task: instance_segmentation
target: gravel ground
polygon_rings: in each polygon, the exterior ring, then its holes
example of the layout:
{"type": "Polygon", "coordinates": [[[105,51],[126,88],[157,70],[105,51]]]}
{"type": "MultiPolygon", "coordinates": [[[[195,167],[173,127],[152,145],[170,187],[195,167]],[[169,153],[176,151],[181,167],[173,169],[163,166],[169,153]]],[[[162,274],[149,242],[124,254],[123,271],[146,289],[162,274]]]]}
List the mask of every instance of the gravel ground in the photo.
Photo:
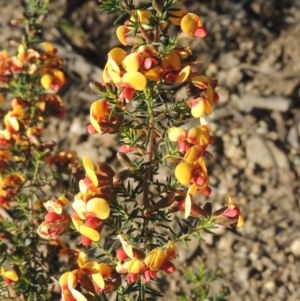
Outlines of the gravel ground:
{"type": "MultiPolygon", "coordinates": [[[[214,156],[209,163],[213,192],[209,198],[216,207],[223,203],[224,195],[228,193],[235,196],[246,218],[245,227],[237,231],[218,229],[215,236],[205,235],[206,242],[201,244],[192,240],[188,250],[180,246],[178,263],[183,266],[197,267],[201,260],[205,260],[209,269],[214,270],[219,266],[223,272],[223,277],[218,283],[229,287],[231,292],[227,300],[300,301],[300,213],[299,209],[300,189],[299,183],[300,169],[299,135],[300,125],[300,0],[282,0],[270,1],[257,0],[229,1],[205,0],[200,1],[185,1],[188,9],[202,16],[210,35],[206,39],[192,42],[191,48],[206,62],[199,69],[207,75],[217,77],[221,85],[219,101],[213,114],[208,118],[216,141],[215,145],[210,149],[214,156]]],[[[106,15],[100,12],[97,1],[79,1],[53,0],[50,5],[50,15],[46,23],[45,38],[53,42],[59,50],[59,54],[65,59],[68,83],[61,91],[68,112],[66,120],[52,120],[47,128],[48,136],[57,141],[60,149],[75,149],[80,157],[87,153],[92,160],[103,160],[114,163],[117,142],[113,136],[88,136],[85,127],[88,122],[89,106],[97,97],[88,89],[88,82],[100,79],[108,50],[120,44],[115,38],[113,23],[116,15],[106,15]]],[[[22,8],[17,0],[5,0],[1,8],[0,29],[0,48],[7,48],[8,39],[20,37],[20,30],[7,26],[9,19],[20,16],[22,8]]],[[[176,271],[164,286],[166,296],[163,300],[175,300],[178,293],[188,294],[188,287],[180,271],[176,271]]],[[[204,203],[207,199],[199,198],[198,203],[204,203]]]]}

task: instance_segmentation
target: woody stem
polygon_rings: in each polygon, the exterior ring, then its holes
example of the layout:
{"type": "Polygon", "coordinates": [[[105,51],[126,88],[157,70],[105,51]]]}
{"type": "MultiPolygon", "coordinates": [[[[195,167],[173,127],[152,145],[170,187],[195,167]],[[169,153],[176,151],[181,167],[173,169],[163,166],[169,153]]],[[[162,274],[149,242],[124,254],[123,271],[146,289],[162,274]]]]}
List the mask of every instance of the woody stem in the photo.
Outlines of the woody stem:
{"type": "MultiPolygon", "coordinates": [[[[147,209],[149,206],[149,196],[148,198],[149,190],[150,180],[152,168],[152,164],[153,142],[153,136],[154,118],[152,114],[149,119],[149,138],[148,143],[146,149],[145,157],[145,161],[144,161],[147,166],[145,172],[143,182],[143,196],[142,205],[143,209],[147,209]]],[[[148,220],[145,216],[143,222],[143,238],[141,246],[141,248],[145,250],[146,249],[147,239],[147,228],[148,220]]]]}

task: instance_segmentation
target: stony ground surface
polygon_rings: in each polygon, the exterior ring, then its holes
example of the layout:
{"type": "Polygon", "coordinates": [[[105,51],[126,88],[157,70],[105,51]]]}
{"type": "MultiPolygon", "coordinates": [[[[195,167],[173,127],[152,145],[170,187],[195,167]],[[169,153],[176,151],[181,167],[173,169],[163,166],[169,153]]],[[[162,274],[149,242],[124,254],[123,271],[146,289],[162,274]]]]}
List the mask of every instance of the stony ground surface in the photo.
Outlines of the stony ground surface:
{"type": "MultiPolygon", "coordinates": [[[[217,206],[221,205],[226,192],[236,196],[246,218],[245,227],[237,231],[219,229],[216,236],[205,235],[206,242],[200,245],[195,240],[190,243],[188,250],[183,246],[179,251],[180,255],[178,262],[183,266],[196,267],[204,259],[210,269],[222,268],[224,278],[217,283],[230,287],[231,293],[227,299],[233,301],[300,301],[300,212],[299,208],[300,192],[300,154],[299,150],[300,114],[300,0],[253,0],[229,1],[205,0],[200,1],[186,1],[186,7],[202,16],[209,33],[207,39],[191,42],[191,47],[205,62],[199,69],[207,75],[217,77],[221,85],[219,102],[209,120],[217,143],[210,149],[214,155],[209,164],[213,192],[209,199],[217,206]]],[[[88,81],[100,79],[108,50],[120,44],[115,38],[113,22],[117,16],[101,13],[96,0],[86,1],[53,0],[50,9],[51,13],[46,23],[45,38],[53,42],[59,50],[59,54],[65,59],[68,82],[61,92],[68,111],[66,120],[52,120],[48,127],[48,135],[57,141],[60,149],[75,149],[80,156],[88,153],[91,159],[113,162],[117,142],[113,136],[88,136],[85,129],[91,102],[97,98],[88,88],[88,81]]],[[[6,25],[10,18],[20,16],[22,8],[17,0],[3,0],[0,13],[0,48],[6,48],[9,38],[20,37],[20,31],[6,25]]],[[[176,293],[189,294],[189,287],[179,270],[164,284],[165,300],[176,300],[176,293]]],[[[199,198],[199,203],[207,201],[199,198]]]]}

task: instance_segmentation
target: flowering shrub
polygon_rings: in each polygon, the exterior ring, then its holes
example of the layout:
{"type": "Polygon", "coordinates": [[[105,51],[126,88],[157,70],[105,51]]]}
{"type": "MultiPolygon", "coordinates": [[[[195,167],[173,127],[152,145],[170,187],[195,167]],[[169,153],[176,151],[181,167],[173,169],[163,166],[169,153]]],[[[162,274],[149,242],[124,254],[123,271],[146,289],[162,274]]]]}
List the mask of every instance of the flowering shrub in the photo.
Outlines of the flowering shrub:
{"type": "Polygon", "coordinates": [[[38,36],[47,6],[47,0],[30,0],[23,22],[28,25],[25,38],[19,46],[17,55],[10,57],[5,50],[0,53],[0,80],[2,92],[11,95],[11,110],[3,112],[3,129],[0,133],[0,204],[3,210],[0,232],[1,236],[1,274],[3,281],[8,287],[2,294],[6,299],[15,298],[22,300],[48,300],[50,293],[48,286],[51,281],[49,275],[58,277],[61,290],[61,301],[71,301],[100,300],[100,294],[104,299],[107,293],[116,292],[119,300],[154,300],[162,294],[148,285],[162,273],[171,274],[177,269],[174,261],[177,257],[176,243],[187,241],[192,235],[201,240],[201,231],[213,229],[217,225],[239,227],[243,226],[243,217],[233,198],[227,197],[228,205],[213,212],[211,203],[199,205],[198,195],[209,196],[211,191],[206,162],[211,156],[208,149],[214,140],[204,115],[211,113],[214,105],[218,100],[217,80],[198,73],[194,66],[200,62],[189,47],[181,46],[181,39],[204,38],[207,33],[200,17],[185,10],[177,0],[153,1],[137,7],[131,0],[118,1],[108,0],[101,1],[101,9],[108,12],[119,10],[127,20],[115,30],[122,47],[116,47],[109,51],[102,81],[90,83],[90,87],[100,97],[90,107],[90,122],[87,126],[87,132],[92,135],[116,134],[120,142],[120,147],[117,157],[124,169],[116,172],[107,162],[92,162],[86,155],[79,164],[75,152],[67,150],[59,153],[54,152],[54,142],[44,141],[43,130],[48,116],[63,118],[65,111],[61,98],[56,93],[64,83],[63,63],[52,44],[41,41],[38,36]],[[47,246],[49,255],[53,249],[60,254],[68,256],[68,265],[59,273],[50,256],[44,257],[41,245],[48,242],[42,239],[50,240],[47,246]],[[79,188],[64,187],[62,191],[55,189],[65,174],[77,180],[79,188]],[[170,222],[174,214],[186,219],[187,228],[172,229],[170,222]],[[78,240],[78,248],[73,249],[65,243],[62,237],[67,231],[78,240]],[[176,85],[186,85],[186,98],[178,101],[174,96],[176,85]],[[186,125],[191,117],[198,118],[200,125],[187,129],[186,125]],[[50,185],[56,193],[47,200],[41,197],[50,185]],[[168,31],[171,26],[178,26],[180,33],[177,37],[170,37],[168,31]],[[9,242],[7,250],[3,250],[7,241],[9,242]]]}

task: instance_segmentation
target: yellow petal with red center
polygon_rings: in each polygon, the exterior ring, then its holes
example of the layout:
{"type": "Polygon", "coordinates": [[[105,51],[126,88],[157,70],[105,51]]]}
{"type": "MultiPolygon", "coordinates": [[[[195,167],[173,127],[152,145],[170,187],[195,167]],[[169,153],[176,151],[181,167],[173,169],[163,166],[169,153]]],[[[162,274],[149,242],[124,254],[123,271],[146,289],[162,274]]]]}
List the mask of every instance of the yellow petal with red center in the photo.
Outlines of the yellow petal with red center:
{"type": "Polygon", "coordinates": [[[3,95],[0,94],[0,106],[3,104],[5,99],[4,99],[3,95]]]}
{"type": "Polygon", "coordinates": [[[83,195],[87,192],[88,188],[84,182],[85,181],[81,179],[79,182],[79,188],[80,192],[77,194],[76,194],[75,198],[79,198],[79,199],[83,197],[83,195]]]}
{"type": "Polygon", "coordinates": [[[96,230],[89,227],[85,225],[81,225],[79,228],[79,233],[83,235],[96,242],[100,240],[100,233],[96,230]]]}
{"type": "Polygon", "coordinates": [[[107,67],[108,72],[110,71],[114,71],[118,74],[120,74],[120,68],[118,64],[112,57],[108,56],[107,67]]]}
{"type": "Polygon", "coordinates": [[[126,265],[127,267],[128,273],[135,274],[139,274],[145,270],[147,268],[145,264],[142,260],[135,258],[130,261],[127,263],[126,261],[126,265]]]}
{"type": "Polygon", "coordinates": [[[126,36],[128,32],[128,27],[123,25],[122,25],[117,28],[116,33],[118,39],[121,43],[122,44],[125,46],[127,45],[126,38],[126,36]]]}
{"type": "Polygon", "coordinates": [[[56,50],[55,49],[52,45],[52,44],[48,42],[44,42],[40,44],[42,45],[40,46],[43,46],[44,50],[48,53],[53,54],[55,54],[56,50]]]}
{"type": "Polygon", "coordinates": [[[151,271],[158,271],[166,260],[167,258],[167,254],[164,250],[160,249],[154,249],[148,254],[144,260],[145,263],[151,271]]]}
{"type": "Polygon", "coordinates": [[[133,259],[134,257],[133,251],[133,247],[128,243],[125,241],[121,234],[120,234],[116,237],[121,241],[123,249],[124,249],[124,251],[129,258],[133,259]]]}
{"type": "Polygon", "coordinates": [[[202,116],[205,111],[205,100],[201,99],[197,99],[199,100],[195,100],[193,104],[191,109],[191,113],[193,117],[198,118],[202,116]]]}
{"type": "Polygon", "coordinates": [[[83,164],[84,168],[88,167],[93,170],[94,170],[94,165],[90,159],[85,156],[83,156],[82,159],[83,164]]]}
{"type": "Polygon", "coordinates": [[[86,166],[85,169],[87,175],[91,181],[92,181],[93,185],[97,187],[98,185],[98,179],[95,173],[94,168],[89,167],[91,166],[86,166]]]}
{"type": "Polygon", "coordinates": [[[70,290],[73,297],[76,301],[88,301],[88,300],[82,293],[77,290],[73,288],[70,290]]]}
{"type": "Polygon", "coordinates": [[[162,67],[167,71],[180,70],[181,66],[181,62],[179,57],[175,51],[173,50],[168,53],[164,54],[163,53],[162,62],[162,67]]]}
{"type": "Polygon", "coordinates": [[[8,116],[8,120],[10,124],[15,131],[18,131],[19,129],[19,123],[16,117],[12,116],[8,116]]]}
{"type": "Polygon", "coordinates": [[[161,80],[163,76],[164,71],[162,67],[158,66],[155,67],[145,72],[144,75],[146,78],[155,82],[157,82],[161,80]]]}
{"type": "Polygon", "coordinates": [[[170,17],[170,21],[175,25],[179,26],[181,23],[181,19],[187,14],[187,10],[186,10],[182,8],[178,9],[180,10],[172,11],[169,12],[173,15],[170,17]]]}
{"type": "Polygon", "coordinates": [[[12,136],[11,137],[11,133],[7,130],[0,130],[0,136],[3,136],[5,140],[10,140],[12,136]]]}
{"type": "Polygon", "coordinates": [[[81,270],[83,270],[87,273],[90,274],[94,274],[99,272],[99,265],[98,263],[93,261],[88,261],[90,262],[86,262],[83,266],[82,264],[81,270]]]}
{"type": "Polygon", "coordinates": [[[109,69],[108,74],[111,80],[117,88],[120,88],[122,85],[122,80],[119,74],[116,72],[112,70],[110,70],[109,69]]]}
{"type": "Polygon", "coordinates": [[[211,107],[213,106],[214,95],[214,91],[212,87],[210,86],[212,85],[208,85],[207,88],[206,94],[206,98],[211,107]]]}
{"type": "Polygon", "coordinates": [[[244,226],[244,218],[242,214],[240,212],[238,219],[238,221],[236,227],[238,227],[239,228],[244,226]]]}
{"type": "Polygon", "coordinates": [[[97,120],[91,115],[90,116],[90,120],[91,124],[96,131],[96,132],[101,133],[101,131],[102,133],[101,128],[97,120]]]}
{"type": "Polygon", "coordinates": [[[58,198],[58,202],[63,206],[65,206],[68,202],[69,204],[69,200],[63,195],[58,198]]]}
{"type": "Polygon", "coordinates": [[[203,158],[201,157],[197,160],[197,164],[201,169],[203,174],[207,175],[207,169],[203,158]]]}
{"type": "Polygon", "coordinates": [[[110,110],[109,105],[106,99],[100,99],[96,101],[92,103],[90,110],[90,115],[91,115],[96,118],[95,119],[99,121],[102,120],[108,120],[111,112],[111,108],[110,110]]]}
{"type": "Polygon", "coordinates": [[[66,272],[60,276],[59,280],[59,284],[60,286],[63,290],[68,289],[68,279],[70,272],[66,272]]]}
{"type": "Polygon", "coordinates": [[[205,99],[204,102],[205,107],[204,108],[204,112],[207,114],[211,114],[212,112],[212,107],[209,102],[205,99]]]}
{"type": "Polygon", "coordinates": [[[78,231],[79,233],[79,229],[82,224],[83,226],[83,222],[82,221],[71,216],[71,219],[74,226],[77,232],[78,231]]]}
{"type": "Polygon", "coordinates": [[[109,69],[108,64],[106,64],[103,70],[102,77],[102,78],[105,84],[106,83],[110,83],[110,80],[108,72],[109,69]]]}
{"type": "Polygon", "coordinates": [[[191,212],[192,202],[191,200],[194,195],[195,194],[197,190],[197,186],[194,184],[190,186],[187,192],[187,195],[185,201],[185,218],[188,218],[191,212]]]}
{"type": "Polygon", "coordinates": [[[82,200],[78,200],[76,198],[72,205],[73,208],[78,215],[81,219],[86,219],[85,212],[86,214],[86,203],[82,200]]]}
{"type": "Polygon", "coordinates": [[[202,23],[200,17],[192,13],[188,13],[181,19],[181,23],[180,24],[182,31],[186,34],[191,37],[193,37],[197,28],[198,27],[202,25],[202,23]]]}
{"type": "MultiPolygon", "coordinates": [[[[140,22],[143,23],[148,22],[148,19],[151,18],[151,12],[146,10],[137,10],[137,15],[139,19],[140,22]]],[[[133,17],[132,20],[134,20],[133,17]]]]}
{"type": "Polygon", "coordinates": [[[186,162],[182,162],[178,164],[175,169],[175,176],[178,181],[183,185],[189,185],[191,180],[192,175],[193,165],[186,162]]]}
{"type": "MultiPolygon", "coordinates": [[[[148,29],[152,28],[153,27],[149,24],[149,20],[151,17],[152,16],[150,11],[145,11],[147,10],[141,11],[143,10],[137,10],[137,15],[140,23],[142,24],[143,28],[148,29]]],[[[134,22],[135,22],[135,19],[132,17],[129,19],[134,22]]],[[[131,27],[130,24],[129,27],[131,27]]]]}
{"type": "Polygon", "coordinates": [[[191,67],[188,65],[184,67],[179,73],[176,77],[175,80],[176,83],[181,83],[185,82],[188,78],[191,72],[191,67]]]}
{"type": "Polygon", "coordinates": [[[127,87],[133,88],[134,89],[138,91],[142,91],[146,88],[147,80],[145,76],[139,72],[135,71],[131,71],[133,72],[127,72],[123,75],[122,80],[123,84],[127,87]]]}
{"type": "Polygon", "coordinates": [[[82,251],[78,251],[78,250],[77,248],[78,253],[77,254],[78,257],[76,261],[79,267],[81,267],[86,261],[87,255],[82,251]]]}
{"type": "Polygon", "coordinates": [[[210,134],[207,126],[203,125],[202,126],[194,127],[189,130],[187,136],[187,140],[190,144],[191,143],[198,145],[208,145],[210,136],[210,134]]]}
{"type": "MultiPolygon", "coordinates": [[[[192,52],[189,46],[187,47],[181,48],[176,50],[177,53],[180,59],[188,58],[189,57],[192,55],[192,52]]],[[[190,62],[190,64],[194,63],[194,61],[192,62],[190,62]]]]}
{"type": "Polygon", "coordinates": [[[3,275],[4,277],[9,279],[15,282],[18,281],[19,278],[17,274],[15,273],[17,272],[11,271],[5,271],[3,275]]]}
{"type": "Polygon", "coordinates": [[[140,67],[143,62],[143,57],[141,53],[137,52],[132,52],[134,53],[131,53],[125,57],[122,63],[123,68],[128,72],[133,71],[138,71],[140,67]]]}
{"type": "Polygon", "coordinates": [[[142,45],[138,47],[138,51],[144,55],[144,57],[156,57],[158,56],[158,52],[156,50],[153,46],[146,45],[142,45]]]}
{"type": "Polygon", "coordinates": [[[60,83],[64,83],[65,82],[65,78],[64,74],[61,70],[57,69],[55,69],[54,68],[53,73],[56,79],[58,79],[60,83]]]}
{"type": "Polygon", "coordinates": [[[54,212],[58,214],[61,214],[63,209],[63,206],[62,205],[57,203],[53,201],[47,201],[45,205],[46,209],[50,212],[54,212]]]}
{"type": "Polygon", "coordinates": [[[106,263],[100,263],[99,266],[99,273],[105,278],[106,278],[110,277],[114,269],[112,266],[106,263]]]}
{"type": "Polygon", "coordinates": [[[10,150],[0,150],[0,161],[5,160],[9,160],[12,156],[12,154],[10,150]]]}
{"type": "Polygon", "coordinates": [[[92,277],[93,280],[100,289],[104,289],[105,285],[105,282],[103,276],[101,274],[97,273],[98,274],[93,274],[92,277]]]}
{"type": "Polygon", "coordinates": [[[126,52],[122,48],[116,47],[109,51],[108,56],[112,58],[116,63],[118,65],[120,65],[125,58],[126,56],[126,52]]]}
{"type": "Polygon", "coordinates": [[[184,157],[184,161],[188,163],[192,164],[199,159],[199,158],[202,154],[203,150],[203,148],[197,145],[194,145],[188,150],[184,157]]]}
{"type": "Polygon", "coordinates": [[[103,220],[107,219],[110,213],[110,208],[108,203],[105,199],[101,198],[93,198],[87,202],[87,207],[86,205],[87,212],[98,218],[103,220]]]}
{"type": "Polygon", "coordinates": [[[41,85],[42,85],[44,89],[48,90],[51,86],[53,80],[53,76],[50,74],[44,74],[41,78],[41,85]]]}
{"type": "Polygon", "coordinates": [[[176,247],[174,241],[168,241],[168,245],[167,246],[166,251],[168,255],[169,259],[173,259],[177,258],[177,252],[176,247]]]}
{"type": "Polygon", "coordinates": [[[68,280],[68,286],[69,290],[70,290],[75,287],[76,287],[78,280],[76,276],[76,272],[79,270],[73,270],[72,272],[68,273],[68,277],[67,282],[68,280]]]}
{"type": "Polygon", "coordinates": [[[191,79],[192,84],[201,89],[206,89],[209,84],[209,78],[203,75],[198,75],[200,76],[196,76],[192,78],[192,81],[191,79]]]}
{"type": "Polygon", "coordinates": [[[168,131],[168,136],[170,141],[176,142],[177,141],[184,140],[186,137],[187,132],[182,128],[180,127],[171,127],[168,131]]]}

